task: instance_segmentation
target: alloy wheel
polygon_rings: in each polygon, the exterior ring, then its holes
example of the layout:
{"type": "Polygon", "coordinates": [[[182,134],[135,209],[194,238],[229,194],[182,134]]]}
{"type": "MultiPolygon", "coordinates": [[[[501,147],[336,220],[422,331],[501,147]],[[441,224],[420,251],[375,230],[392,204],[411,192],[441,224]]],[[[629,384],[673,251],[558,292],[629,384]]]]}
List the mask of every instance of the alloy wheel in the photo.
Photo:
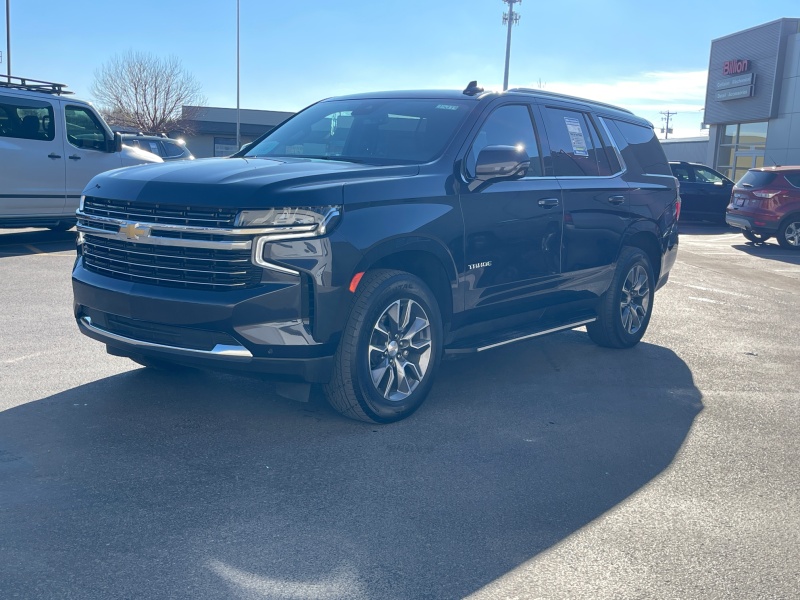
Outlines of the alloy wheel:
{"type": "Polygon", "coordinates": [[[422,306],[413,300],[405,298],[393,302],[381,314],[373,328],[368,349],[368,360],[372,382],[378,392],[386,399],[394,402],[403,400],[413,393],[427,373],[432,354],[431,331],[429,318],[422,306]]]}
{"type": "Polygon", "coordinates": [[[650,302],[650,290],[647,272],[642,265],[636,264],[629,272],[623,284],[620,305],[620,313],[623,327],[628,334],[636,334],[644,323],[648,313],[650,302]]]}
{"type": "Polygon", "coordinates": [[[795,247],[800,247],[800,222],[793,222],[789,223],[784,232],[784,237],[789,244],[795,247]]]}

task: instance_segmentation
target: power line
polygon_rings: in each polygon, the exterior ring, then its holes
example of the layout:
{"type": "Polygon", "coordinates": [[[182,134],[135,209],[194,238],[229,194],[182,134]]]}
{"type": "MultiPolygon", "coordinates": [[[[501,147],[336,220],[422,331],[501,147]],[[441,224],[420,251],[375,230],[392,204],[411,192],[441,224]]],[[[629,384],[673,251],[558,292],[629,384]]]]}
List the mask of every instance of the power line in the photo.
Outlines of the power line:
{"type": "Polygon", "coordinates": [[[522,0],[504,0],[502,1],[510,6],[508,12],[503,14],[503,24],[507,26],[507,39],[503,91],[508,90],[508,85],[509,71],[512,25],[517,25],[520,19],[520,15],[514,11],[514,4],[521,4],[522,0]]]}

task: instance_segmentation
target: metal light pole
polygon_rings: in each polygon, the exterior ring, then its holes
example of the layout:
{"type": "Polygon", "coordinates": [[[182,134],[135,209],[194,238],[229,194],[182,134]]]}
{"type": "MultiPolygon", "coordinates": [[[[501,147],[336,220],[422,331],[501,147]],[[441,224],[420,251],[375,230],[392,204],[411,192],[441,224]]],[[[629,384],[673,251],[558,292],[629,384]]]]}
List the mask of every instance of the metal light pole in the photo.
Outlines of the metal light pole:
{"type": "Polygon", "coordinates": [[[7,77],[10,84],[11,78],[11,58],[10,60],[11,52],[10,29],[10,0],[6,0],[6,23],[7,45],[6,59],[7,65],[7,77]]]}
{"type": "Polygon", "coordinates": [[[512,31],[512,25],[518,24],[520,17],[520,15],[514,11],[514,4],[521,4],[522,0],[502,0],[509,5],[509,11],[503,15],[503,24],[507,24],[507,40],[505,62],[504,82],[503,87],[504,91],[508,89],[509,66],[510,60],[511,39],[512,31]]]}
{"type": "Polygon", "coordinates": [[[238,0],[236,2],[236,61],[236,85],[237,89],[236,94],[236,143],[237,153],[241,146],[240,139],[240,41],[240,1],[238,0]]]}

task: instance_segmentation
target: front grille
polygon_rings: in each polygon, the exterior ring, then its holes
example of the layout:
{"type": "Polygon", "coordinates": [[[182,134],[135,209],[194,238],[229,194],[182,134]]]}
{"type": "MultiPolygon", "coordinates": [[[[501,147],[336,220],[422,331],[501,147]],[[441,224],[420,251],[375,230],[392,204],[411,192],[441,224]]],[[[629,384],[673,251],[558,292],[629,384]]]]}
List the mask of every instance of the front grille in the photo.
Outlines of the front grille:
{"type": "Polygon", "coordinates": [[[252,263],[249,250],[227,250],[142,244],[90,235],[86,235],[83,244],[83,258],[85,268],[90,271],[117,279],[159,286],[218,291],[248,288],[259,285],[262,269],[252,263]]]}
{"type": "Polygon", "coordinates": [[[86,196],[84,200],[83,211],[86,215],[111,218],[153,224],[165,224],[198,227],[223,228],[230,228],[234,226],[237,210],[230,208],[206,207],[197,207],[156,203],[135,202],[86,196]]]}

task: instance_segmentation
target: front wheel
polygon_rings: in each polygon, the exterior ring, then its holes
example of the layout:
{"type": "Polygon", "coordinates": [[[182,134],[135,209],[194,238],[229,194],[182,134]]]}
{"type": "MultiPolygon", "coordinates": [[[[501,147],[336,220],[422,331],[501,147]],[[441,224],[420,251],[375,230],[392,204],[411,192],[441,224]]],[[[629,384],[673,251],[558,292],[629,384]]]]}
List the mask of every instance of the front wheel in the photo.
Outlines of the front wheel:
{"type": "Polygon", "coordinates": [[[641,249],[626,246],[621,252],[611,285],[600,301],[597,311],[597,321],[587,324],[587,331],[591,339],[600,346],[615,348],[630,348],[641,340],[648,326],[652,312],[653,299],[655,287],[653,271],[648,257],[641,249]]]}
{"type": "Polygon", "coordinates": [[[394,270],[375,270],[367,273],[360,282],[340,344],[335,356],[332,379],[325,387],[326,396],[332,407],[344,416],[368,422],[388,423],[404,419],[417,410],[429,393],[440,359],[443,337],[440,311],[434,295],[423,281],[411,274],[394,270]]]}
{"type": "Polygon", "coordinates": [[[800,215],[796,215],[783,222],[779,229],[777,238],[781,247],[796,250],[800,250],[800,215]]]}
{"type": "Polygon", "coordinates": [[[762,234],[756,233],[750,230],[744,230],[743,233],[744,237],[751,242],[756,243],[763,243],[767,241],[771,236],[766,234],[762,234]]]}

